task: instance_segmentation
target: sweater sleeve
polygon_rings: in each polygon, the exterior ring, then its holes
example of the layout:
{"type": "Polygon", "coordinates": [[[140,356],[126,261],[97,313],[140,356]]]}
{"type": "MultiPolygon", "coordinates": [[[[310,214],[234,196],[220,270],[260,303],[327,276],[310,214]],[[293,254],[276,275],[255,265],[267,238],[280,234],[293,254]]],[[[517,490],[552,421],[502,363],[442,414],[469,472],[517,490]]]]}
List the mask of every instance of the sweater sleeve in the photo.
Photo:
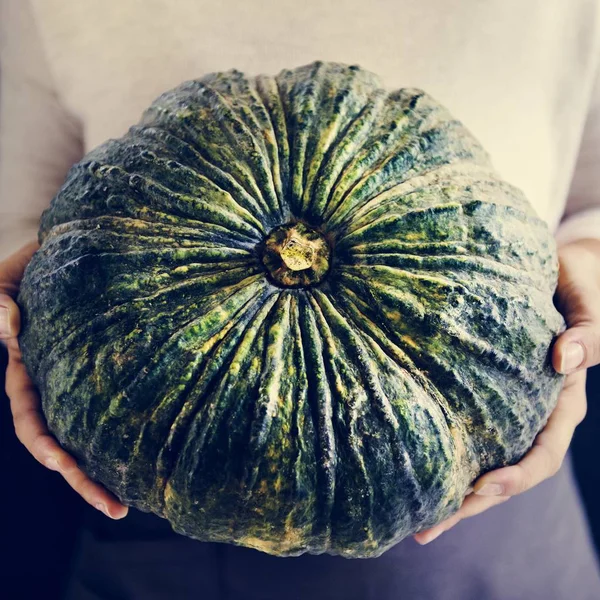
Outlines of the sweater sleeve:
{"type": "Polygon", "coordinates": [[[40,216],[62,183],[70,166],[82,156],[83,150],[81,126],[76,118],[65,109],[55,89],[28,0],[0,0],[0,260],[28,241],[36,238],[40,216]]]}
{"type": "Polygon", "coordinates": [[[593,238],[600,239],[600,71],[596,78],[595,86],[592,93],[589,111],[584,129],[580,148],[564,213],[556,232],[557,243],[561,245],[584,238],[593,238]]]}

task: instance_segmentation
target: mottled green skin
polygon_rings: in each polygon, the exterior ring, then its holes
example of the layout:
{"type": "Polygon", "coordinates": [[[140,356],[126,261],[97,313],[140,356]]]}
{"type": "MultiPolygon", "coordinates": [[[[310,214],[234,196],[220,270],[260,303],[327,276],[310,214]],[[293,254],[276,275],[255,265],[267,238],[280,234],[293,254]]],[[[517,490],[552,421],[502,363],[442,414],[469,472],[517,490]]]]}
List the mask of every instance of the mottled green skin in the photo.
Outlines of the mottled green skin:
{"type": "Polygon", "coordinates": [[[240,544],[278,555],[325,552],[350,557],[376,556],[410,534],[440,521],[456,510],[473,480],[481,473],[516,461],[527,451],[555,405],[562,381],[549,364],[549,348],[564,324],[551,301],[558,276],[554,240],[521,192],[498,177],[478,142],[432,98],[418,89],[384,90],[376,76],[357,67],[316,63],[271,77],[248,78],[236,71],[209,75],[161,95],[122,139],[107,141],[71,169],[66,182],[41,220],[40,249],[27,269],[20,297],[24,321],[21,343],[27,366],[39,389],[50,429],[90,475],[103,483],[125,503],[167,517],[176,531],[198,539],[240,544]],[[274,284],[264,267],[259,250],[272,229],[297,218],[321,230],[332,245],[330,271],[316,286],[288,288],[274,284]]]}

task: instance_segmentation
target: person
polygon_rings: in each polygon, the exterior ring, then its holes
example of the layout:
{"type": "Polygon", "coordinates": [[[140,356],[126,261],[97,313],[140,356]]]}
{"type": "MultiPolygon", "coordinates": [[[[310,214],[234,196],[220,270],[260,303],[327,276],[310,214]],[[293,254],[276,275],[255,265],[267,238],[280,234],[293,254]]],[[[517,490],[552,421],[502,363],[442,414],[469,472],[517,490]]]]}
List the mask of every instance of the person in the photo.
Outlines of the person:
{"type": "Polygon", "coordinates": [[[389,89],[413,86],[425,89],[449,108],[482,141],[499,173],[523,190],[555,235],[561,264],[556,300],[569,325],[553,348],[553,367],[567,376],[557,407],[532,449],[519,464],[487,473],[477,481],[458,513],[439,525],[405,540],[377,559],[351,560],[326,555],[279,558],[246,548],[197,542],[172,533],[164,520],[132,510],[123,522],[93,519],[83,535],[67,595],[68,599],[117,598],[338,599],[476,600],[541,599],[599,600],[600,576],[573,477],[568,449],[574,429],[586,415],[585,369],[600,363],[600,124],[600,3],[583,0],[554,0],[550,2],[409,0],[272,2],[268,0],[175,1],[91,0],[1,0],[2,45],[1,49],[0,164],[0,334],[9,351],[6,385],[18,438],[38,461],[58,472],[90,504],[116,521],[129,512],[112,494],[88,478],[46,430],[36,390],[27,376],[18,347],[19,311],[15,301],[23,271],[36,249],[37,221],[74,162],[105,139],[122,135],[156,96],[184,80],[233,67],[250,74],[270,73],[319,59],[359,64],[379,74],[389,89]]]}

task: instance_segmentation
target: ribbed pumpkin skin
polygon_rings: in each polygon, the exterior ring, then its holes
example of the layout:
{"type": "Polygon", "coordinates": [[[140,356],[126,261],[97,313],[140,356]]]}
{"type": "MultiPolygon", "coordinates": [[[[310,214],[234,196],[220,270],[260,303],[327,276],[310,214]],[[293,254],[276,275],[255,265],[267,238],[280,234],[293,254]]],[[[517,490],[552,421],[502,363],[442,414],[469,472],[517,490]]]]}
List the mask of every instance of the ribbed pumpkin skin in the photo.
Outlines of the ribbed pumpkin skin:
{"type": "Polygon", "coordinates": [[[516,461],[527,451],[555,405],[562,381],[548,362],[552,340],[565,325],[552,300],[558,274],[554,240],[521,192],[497,176],[480,144],[432,98],[416,88],[385,92],[376,76],[358,67],[319,62],[270,77],[248,78],[236,70],[185,83],[159,97],[123,138],[102,144],[75,166],[42,219],[39,250],[26,271],[19,300],[25,321],[20,343],[29,372],[40,390],[49,428],[91,476],[108,486],[124,503],[167,517],[176,531],[198,539],[240,544],[278,555],[325,552],[350,557],[376,557],[403,538],[454,513],[478,474],[516,461]],[[329,270],[321,281],[288,288],[274,282],[263,264],[264,240],[275,227],[299,220],[321,234],[331,249],[329,270]]]}

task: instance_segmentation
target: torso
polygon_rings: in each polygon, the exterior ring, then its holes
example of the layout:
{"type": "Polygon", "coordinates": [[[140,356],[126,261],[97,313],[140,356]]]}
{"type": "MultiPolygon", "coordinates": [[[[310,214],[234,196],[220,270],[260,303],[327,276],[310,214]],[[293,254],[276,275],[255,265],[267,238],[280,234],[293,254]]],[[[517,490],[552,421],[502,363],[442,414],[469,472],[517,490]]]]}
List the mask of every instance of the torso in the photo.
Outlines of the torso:
{"type": "Polygon", "coordinates": [[[249,74],[272,73],[319,59],[359,64],[379,74],[385,88],[421,87],[442,103],[476,135],[491,155],[495,167],[505,178],[523,190],[541,216],[554,229],[562,213],[588,105],[595,67],[595,53],[600,37],[600,4],[593,2],[559,0],[526,3],[500,0],[448,2],[416,0],[330,3],[319,0],[286,0],[276,3],[267,0],[204,2],[155,0],[151,2],[96,1],[63,2],[34,0],[33,5],[55,82],[67,106],[83,120],[86,151],[110,137],[117,137],[138,120],[142,111],[162,91],[208,72],[236,68],[249,74]]]}

